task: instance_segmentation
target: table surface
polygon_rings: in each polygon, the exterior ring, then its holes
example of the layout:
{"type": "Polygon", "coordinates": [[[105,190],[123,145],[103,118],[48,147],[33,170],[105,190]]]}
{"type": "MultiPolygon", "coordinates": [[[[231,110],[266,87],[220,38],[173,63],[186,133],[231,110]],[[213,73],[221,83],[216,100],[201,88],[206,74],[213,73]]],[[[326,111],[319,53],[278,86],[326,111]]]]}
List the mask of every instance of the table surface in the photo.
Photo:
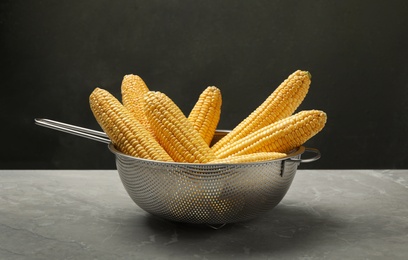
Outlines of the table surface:
{"type": "Polygon", "coordinates": [[[204,225],[181,224],[164,220],[144,212],[127,196],[116,170],[0,170],[0,259],[405,259],[408,254],[408,170],[303,170],[299,169],[290,189],[279,205],[258,218],[241,223],[229,224],[216,230],[204,225]]]}

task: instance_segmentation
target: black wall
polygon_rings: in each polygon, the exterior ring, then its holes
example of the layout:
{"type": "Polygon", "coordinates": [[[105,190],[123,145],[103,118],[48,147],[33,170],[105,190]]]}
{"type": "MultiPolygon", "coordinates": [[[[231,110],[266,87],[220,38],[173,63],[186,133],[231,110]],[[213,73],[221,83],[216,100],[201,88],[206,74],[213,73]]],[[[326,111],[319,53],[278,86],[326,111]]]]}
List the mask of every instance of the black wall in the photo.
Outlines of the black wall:
{"type": "Polygon", "coordinates": [[[95,87],[105,88],[120,99],[120,83],[125,74],[138,74],[145,80],[150,89],[165,92],[188,114],[202,90],[208,85],[216,85],[223,92],[223,109],[219,128],[231,129],[252,111],[290,74],[297,69],[308,70],[313,76],[309,94],[299,109],[322,109],[328,114],[328,122],[324,130],[308,142],[307,146],[317,148],[322,152],[322,159],[310,164],[302,164],[300,168],[408,168],[408,101],[408,1],[395,1],[238,1],[234,0],[212,1],[139,0],[125,1],[90,0],[66,1],[60,0],[0,1],[1,52],[1,128],[2,146],[0,160],[0,169],[95,169],[114,168],[114,157],[103,144],[47,129],[34,125],[34,118],[43,117],[91,128],[99,129],[89,108],[88,96],[95,87]]]}

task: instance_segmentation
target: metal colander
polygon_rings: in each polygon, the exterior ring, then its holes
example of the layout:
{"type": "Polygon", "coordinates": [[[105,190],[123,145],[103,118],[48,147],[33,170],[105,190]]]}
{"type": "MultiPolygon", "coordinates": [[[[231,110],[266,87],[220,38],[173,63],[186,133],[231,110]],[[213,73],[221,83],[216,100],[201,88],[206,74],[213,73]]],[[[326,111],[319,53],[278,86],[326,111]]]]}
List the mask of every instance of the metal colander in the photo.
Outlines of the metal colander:
{"type": "Polygon", "coordinates": [[[295,175],[298,166],[301,161],[300,156],[305,151],[305,147],[300,147],[287,157],[281,159],[262,162],[235,164],[190,164],[162,162],[140,159],[123,154],[117,151],[111,143],[108,148],[116,155],[116,164],[118,172],[125,188],[131,198],[139,207],[152,214],[169,220],[187,223],[208,224],[223,224],[243,221],[251,219],[276,206],[283,198],[290,186],[295,175]]]}
{"type": "MultiPolygon", "coordinates": [[[[139,207],[152,214],[173,221],[198,224],[224,224],[243,221],[254,218],[276,206],[283,198],[291,185],[299,164],[314,161],[320,158],[320,153],[317,149],[300,147],[291,152],[288,156],[280,159],[260,162],[233,164],[200,164],[164,162],[142,159],[126,155],[118,151],[106,136],[105,133],[46,119],[36,119],[36,124],[101,142],[107,143],[110,150],[115,156],[117,169],[124,187],[131,198],[139,207]],[[315,157],[308,159],[301,159],[301,155],[306,151],[317,153],[315,157]]],[[[213,143],[230,131],[217,130],[213,143]]]]}

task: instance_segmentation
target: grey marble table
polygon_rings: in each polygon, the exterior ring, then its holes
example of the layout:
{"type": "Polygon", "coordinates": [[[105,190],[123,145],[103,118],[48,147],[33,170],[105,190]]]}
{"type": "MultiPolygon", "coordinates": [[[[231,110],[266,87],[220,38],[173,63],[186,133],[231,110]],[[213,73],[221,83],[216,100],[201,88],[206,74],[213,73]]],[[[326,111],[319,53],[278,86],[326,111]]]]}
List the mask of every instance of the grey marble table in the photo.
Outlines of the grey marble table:
{"type": "Polygon", "coordinates": [[[160,219],[145,212],[134,204],[125,191],[116,171],[28,170],[0,170],[0,259],[407,259],[408,251],[408,170],[299,170],[289,191],[279,205],[258,218],[246,222],[227,225],[217,230],[204,226],[175,223],[160,219]]]}

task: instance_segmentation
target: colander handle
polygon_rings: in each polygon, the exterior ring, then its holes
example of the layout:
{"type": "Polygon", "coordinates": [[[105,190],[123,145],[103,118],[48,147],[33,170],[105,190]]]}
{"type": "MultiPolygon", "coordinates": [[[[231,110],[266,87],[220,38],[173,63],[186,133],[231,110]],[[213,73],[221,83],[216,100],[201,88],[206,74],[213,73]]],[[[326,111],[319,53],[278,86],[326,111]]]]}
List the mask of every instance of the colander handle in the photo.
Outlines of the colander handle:
{"type": "Polygon", "coordinates": [[[290,158],[290,160],[295,162],[302,163],[308,163],[316,161],[321,158],[321,154],[319,150],[315,148],[307,148],[306,146],[304,154],[305,153],[308,152],[315,153],[315,156],[310,158],[302,159],[303,158],[298,159],[294,158],[290,158]]]}
{"type": "Polygon", "coordinates": [[[90,129],[77,126],[60,122],[48,119],[40,118],[35,118],[35,124],[55,130],[75,135],[96,141],[108,144],[110,143],[110,140],[107,135],[103,132],[90,129]]]}

